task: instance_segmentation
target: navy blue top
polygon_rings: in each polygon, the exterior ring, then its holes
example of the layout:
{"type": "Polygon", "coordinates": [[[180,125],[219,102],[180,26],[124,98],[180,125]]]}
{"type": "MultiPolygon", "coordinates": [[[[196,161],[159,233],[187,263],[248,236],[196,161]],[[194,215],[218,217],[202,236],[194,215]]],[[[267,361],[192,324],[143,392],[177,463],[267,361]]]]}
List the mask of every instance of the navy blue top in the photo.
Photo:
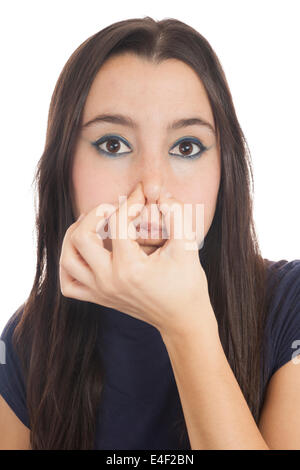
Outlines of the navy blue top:
{"type": "MultiPolygon", "coordinates": [[[[121,312],[114,310],[113,315],[110,308],[103,308],[103,326],[99,340],[99,350],[104,364],[105,376],[103,391],[97,419],[95,442],[95,449],[119,450],[158,449],[163,450],[174,449],[191,449],[186,432],[183,442],[179,440],[181,428],[178,424],[183,415],[180,400],[168,354],[159,331],[150,325],[121,312]]],[[[300,339],[300,260],[289,261],[283,260],[271,263],[268,273],[275,271],[280,280],[270,307],[266,329],[269,344],[267,358],[269,373],[267,380],[282,366],[291,360],[295,351],[300,349],[298,344],[293,342],[300,339]]],[[[26,392],[19,360],[12,347],[11,336],[23,310],[14,313],[5,326],[0,338],[5,344],[5,364],[0,364],[0,393],[20,420],[30,429],[29,418],[26,406],[26,392]]]]}

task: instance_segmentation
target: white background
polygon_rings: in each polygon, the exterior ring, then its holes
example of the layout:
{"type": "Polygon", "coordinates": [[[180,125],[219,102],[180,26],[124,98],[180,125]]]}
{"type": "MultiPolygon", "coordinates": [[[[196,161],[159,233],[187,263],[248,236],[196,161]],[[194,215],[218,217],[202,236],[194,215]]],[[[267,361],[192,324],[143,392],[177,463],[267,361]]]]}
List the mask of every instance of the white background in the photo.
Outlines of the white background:
{"type": "Polygon", "coordinates": [[[32,182],[37,162],[43,152],[50,99],[59,74],[70,55],[88,37],[112,23],[129,18],[149,16],[156,20],[172,17],[191,25],[207,39],[219,57],[227,78],[240,124],[250,147],[254,171],[255,193],[254,217],[263,256],[272,260],[287,259],[300,259],[300,229],[299,214],[300,192],[300,146],[299,139],[300,79],[299,52],[300,46],[299,1],[251,0],[226,0],[144,1],[98,0],[12,1],[0,3],[1,83],[1,195],[1,294],[0,331],[19,306],[28,296],[34,279],[36,258],[36,241],[34,225],[34,204],[32,182]]]}

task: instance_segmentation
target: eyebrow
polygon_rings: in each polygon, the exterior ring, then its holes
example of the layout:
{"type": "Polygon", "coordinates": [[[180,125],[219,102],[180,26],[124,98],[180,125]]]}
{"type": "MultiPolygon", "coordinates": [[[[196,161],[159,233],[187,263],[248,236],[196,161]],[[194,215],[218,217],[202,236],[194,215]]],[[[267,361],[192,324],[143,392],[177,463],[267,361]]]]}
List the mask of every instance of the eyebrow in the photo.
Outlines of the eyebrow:
{"type": "MultiPolygon", "coordinates": [[[[102,114],[94,117],[94,118],[82,125],[82,130],[94,124],[101,122],[106,122],[126,126],[135,129],[138,127],[137,123],[133,121],[130,117],[124,115],[118,114],[102,114]]],[[[179,129],[190,126],[195,125],[199,125],[208,128],[216,137],[216,133],[214,128],[211,124],[200,117],[193,117],[189,118],[184,118],[174,121],[168,125],[167,130],[172,130],[179,129]]]]}

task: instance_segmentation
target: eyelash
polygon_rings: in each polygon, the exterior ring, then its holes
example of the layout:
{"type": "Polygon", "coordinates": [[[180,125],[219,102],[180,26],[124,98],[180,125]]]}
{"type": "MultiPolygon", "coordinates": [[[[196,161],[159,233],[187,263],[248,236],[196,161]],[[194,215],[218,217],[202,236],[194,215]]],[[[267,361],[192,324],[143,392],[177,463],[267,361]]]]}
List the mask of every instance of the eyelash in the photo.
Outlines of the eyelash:
{"type": "MultiPolygon", "coordinates": [[[[130,148],[130,147],[127,141],[121,137],[116,135],[106,135],[94,142],[92,144],[98,152],[107,156],[110,158],[116,158],[131,152],[124,152],[118,153],[108,152],[98,147],[102,144],[110,140],[116,140],[120,141],[126,145],[130,148]]],[[[201,141],[192,137],[185,137],[176,142],[174,146],[171,149],[171,150],[175,148],[183,142],[190,142],[199,146],[200,151],[193,155],[189,156],[180,155],[176,154],[170,154],[173,156],[180,158],[186,159],[190,159],[190,160],[199,158],[207,149],[207,147],[203,145],[201,141]]]]}

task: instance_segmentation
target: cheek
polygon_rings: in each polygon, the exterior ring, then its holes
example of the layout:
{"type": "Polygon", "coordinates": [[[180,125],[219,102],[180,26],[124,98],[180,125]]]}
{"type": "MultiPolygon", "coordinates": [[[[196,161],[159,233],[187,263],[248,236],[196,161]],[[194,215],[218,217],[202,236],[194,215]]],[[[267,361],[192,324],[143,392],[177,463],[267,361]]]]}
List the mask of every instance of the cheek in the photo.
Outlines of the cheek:
{"type": "Polygon", "coordinates": [[[110,203],[116,199],[116,195],[120,186],[120,182],[105,167],[100,169],[98,164],[96,165],[88,159],[83,162],[83,158],[74,158],[74,162],[72,175],[75,195],[76,210],[78,215],[83,212],[88,212],[101,203],[110,203]]]}
{"type": "Polygon", "coordinates": [[[189,185],[186,186],[186,191],[182,195],[181,200],[189,202],[192,206],[192,223],[193,231],[199,230],[203,228],[203,235],[205,237],[211,225],[215,212],[219,187],[220,181],[220,173],[213,168],[212,171],[204,174],[201,174],[191,180],[189,185]]]}
{"type": "Polygon", "coordinates": [[[202,184],[201,197],[200,201],[204,204],[204,220],[205,236],[209,229],[213,219],[215,211],[219,187],[219,180],[208,180],[202,184]]]}

